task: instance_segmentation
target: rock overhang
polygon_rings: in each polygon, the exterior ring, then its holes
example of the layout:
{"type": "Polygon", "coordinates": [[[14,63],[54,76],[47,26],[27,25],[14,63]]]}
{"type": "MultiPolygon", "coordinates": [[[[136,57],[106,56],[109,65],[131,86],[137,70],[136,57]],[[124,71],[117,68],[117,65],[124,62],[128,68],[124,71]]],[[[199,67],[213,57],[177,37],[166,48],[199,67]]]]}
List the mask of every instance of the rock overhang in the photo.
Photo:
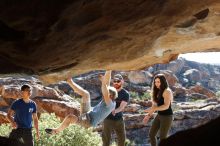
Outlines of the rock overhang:
{"type": "Polygon", "coordinates": [[[29,1],[23,0],[18,2],[4,0],[0,5],[0,64],[0,74],[9,74],[13,73],[33,75],[39,75],[42,80],[48,83],[54,82],[65,79],[68,75],[76,75],[93,70],[103,69],[122,70],[139,70],[158,63],[166,63],[177,58],[178,54],[184,53],[195,52],[220,51],[220,2],[217,0],[201,0],[199,3],[195,0],[176,1],[168,0],[159,0],[152,1],[136,0],[138,1],[126,0],[113,1],[109,0],[79,0],[73,1],[69,0],[59,1],[42,0],[42,1],[35,0],[29,1]]]}

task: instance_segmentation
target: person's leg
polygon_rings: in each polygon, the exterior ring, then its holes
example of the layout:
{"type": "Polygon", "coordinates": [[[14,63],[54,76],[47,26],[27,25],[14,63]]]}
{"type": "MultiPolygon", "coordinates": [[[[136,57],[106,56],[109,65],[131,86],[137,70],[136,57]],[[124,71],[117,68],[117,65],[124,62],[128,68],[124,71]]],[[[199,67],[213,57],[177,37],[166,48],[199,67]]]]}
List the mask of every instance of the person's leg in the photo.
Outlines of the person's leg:
{"type": "Polygon", "coordinates": [[[76,123],[82,126],[82,127],[87,128],[91,127],[90,121],[90,117],[88,120],[88,116],[90,115],[86,114],[90,111],[91,107],[91,102],[90,95],[86,96],[82,96],[82,98],[80,110],[80,117],[78,119],[78,123],[76,123]],[[83,116],[85,118],[86,116],[86,120],[83,120],[83,116]]]}
{"type": "Polygon", "coordinates": [[[78,121],[78,117],[74,115],[70,114],[66,117],[65,118],[61,124],[58,128],[54,129],[56,131],[54,132],[58,132],[57,133],[62,131],[66,128],[71,124],[73,124],[77,122],[78,121]]]}
{"type": "Polygon", "coordinates": [[[82,98],[80,112],[81,115],[86,113],[90,111],[91,107],[91,101],[90,96],[82,96],[82,98]]]}
{"type": "Polygon", "coordinates": [[[172,114],[171,116],[160,116],[160,122],[161,120],[160,129],[160,140],[167,138],[168,134],[172,124],[173,118],[172,114]]]}
{"type": "Polygon", "coordinates": [[[157,145],[157,141],[156,136],[160,127],[160,123],[159,116],[158,114],[154,119],[151,127],[149,133],[150,140],[151,146],[156,146],[157,145]]]}
{"type": "Polygon", "coordinates": [[[88,112],[89,110],[90,112],[91,104],[90,93],[86,90],[84,89],[73,81],[72,78],[68,78],[67,81],[67,82],[74,91],[75,92],[81,96],[82,97],[80,113],[83,114],[88,112]]]}
{"type": "MultiPolygon", "coordinates": [[[[82,96],[81,108],[80,115],[81,115],[88,112],[89,110],[90,112],[91,104],[90,99],[90,95],[88,91],[84,89],[80,86],[74,82],[73,81],[71,78],[68,78],[67,81],[67,83],[71,86],[74,91],[75,92],[82,96]]],[[[63,130],[68,127],[71,123],[74,124],[72,123],[77,123],[79,119],[77,116],[71,114],[66,117],[65,118],[59,127],[54,129],[48,129],[50,128],[45,129],[46,132],[50,134],[55,134],[62,131],[63,130]]]]}
{"type": "Polygon", "coordinates": [[[113,126],[114,126],[112,120],[105,119],[103,123],[104,123],[103,128],[103,134],[102,138],[103,142],[103,146],[109,146],[110,144],[111,138],[111,134],[113,126]]]}
{"type": "Polygon", "coordinates": [[[10,134],[9,137],[11,139],[15,139],[19,141],[20,141],[21,137],[20,133],[19,133],[18,129],[13,129],[10,134]]]}
{"type": "Polygon", "coordinates": [[[33,138],[31,129],[29,130],[23,130],[22,135],[22,136],[24,143],[25,146],[34,146],[33,138]]]}
{"type": "Polygon", "coordinates": [[[114,128],[115,131],[117,136],[118,146],[125,146],[125,136],[126,138],[125,127],[124,120],[123,119],[121,120],[115,121],[116,124],[114,128]]]}
{"type": "Polygon", "coordinates": [[[62,131],[66,128],[71,124],[77,123],[78,119],[78,117],[74,115],[70,114],[67,116],[66,116],[62,123],[61,122],[60,126],[54,129],[50,129],[50,128],[45,129],[45,131],[49,134],[54,134],[58,133],[62,131]]]}

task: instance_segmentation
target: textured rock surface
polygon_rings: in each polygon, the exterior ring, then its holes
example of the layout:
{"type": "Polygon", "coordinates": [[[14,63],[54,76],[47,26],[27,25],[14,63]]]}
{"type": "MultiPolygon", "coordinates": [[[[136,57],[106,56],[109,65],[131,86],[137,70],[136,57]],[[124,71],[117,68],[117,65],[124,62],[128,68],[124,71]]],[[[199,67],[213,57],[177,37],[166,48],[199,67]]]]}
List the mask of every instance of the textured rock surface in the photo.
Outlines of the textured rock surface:
{"type": "Polygon", "coordinates": [[[78,116],[80,112],[80,105],[78,101],[77,101],[73,98],[67,95],[62,93],[57,89],[52,88],[41,85],[35,78],[28,79],[22,78],[9,77],[5,78],[0,78],[0,108],[0,124],[8,122],[6,119],[6,113],[9,107],[14,100],[19,98],[21,97],[21,93],[20,89],[21,85],[26,84],[27,84],[31,85],[32,89],[32,93],[31,98],[33,100],[37,103],[38,107],[38,112],[41,113],[45,112],[49,113],[53,113],[57,116],[62,120],[67,114],[71,113],[78,116]]]}
{"type": "MultiPolygon", "coordinates": [[[[79,116],[79,103],[75,101],[67,95],[63,94],[58,88],[62,88],[69,93],[68,85],[63,80],[62,84],[55,84],[54,88],[46,87],[40,84],[40,82],[34,78],[29,79],[21,78],[15,78],[9,77],[7,78],[0,78],[0,95],[1,93],[0,102],[0,109],[2,110],[0,113],[0,123],[7,123],[6,114],[6,110],[12,101],[20,96],[19,92],[19,88],[22,84],[26,83],[33,85],[33,94],[32,98],[38,105],[38,109],[40,113],[45,112],[54,113],[62,120],[67,114],[71,113],[79,116]],[[8,89],[7,93],[5,89],[8,89]]],[[[204,124],[209,121],[219,116],[220,110],[220,101],[216,98],[210,98],[202,101],[186,102],[173,102],[174,116],[174,122],[171,129],[170,134],[173,134],[177,132],[204,124]]],[[[130,104],[125,108],[125,112],[124,116],[126,125],[127,135],[128,138],[138,144],[148,143],[148,139],[147,135],[151,126],[152,118],[148,124],[144,125],[142,122],[143,116],[144,118],[143,110],[151,106],[151,102],[147,101],[142,101],[131,99],[130,104]]],[[[96,86],[98,86],[97,74],[92,74],[85,77],[82,76],[74,79],[81,85],[87,87],[85,85],[92,86],[92,82],[96,86]]],[[[101,132],[102,126],[101,125],[96,129],[101,132]]],[[[115,135],[113,135],[113,139],[115,139],[115,135]]],[[[128,84],[131,88],[132,86],[128,84]]]]}
{"type": "Polygon", "coordinates": [[[219,140],[218,133],[220,129],[219,122],[220,124],[220,117],[217,118],[203,125],[196,128],[189,129],[182,131],[181,131],[171,136],[167,139],[163,140],[159,145],[160,146],[194,146],[195,144],[200,146],[203,145],[216,145],[216,146],[220,144],[219,140]],[[189,136],[193,138],[185,138],[189,136]]]}
{"type": "Polygon", "coordinates": [[[194,85],[196,86],[191,87],[189,92],[194,93],[198,93],[203,94],[209,97],[209,98],[214,97],[216,96],[214,92],[210,90],[205,88],[205,87],[198,85],[194,85]]]}
{"type": "Polygon", "coordinates": [[[141,69],[157,63],[165,63],[176,58],[179,53],[194,52],[219,51],[220,33],[220,0],[200,0],[200,2],[193,0],[176,1],[170,0],[151,0],[147,1],[141,0],[119,0],[115,1],[109,0],[75,0],[77,1],[65,0],[61,1],[55,0],[34,0],[30,1],[24,0],[17,1],[13,0],[2,0],[0,6],[0,73],[24,73],[40,75],[42,80],[46,82],[54,82],[64,79],[68,74],[75,75],[92,70],[99,69],[111,69],[130,70],[141,69]]]}
{"type": "MultiPolygon", "coordinates": [[[[169,134],[172,135],[179,131],[182,131],[188,129],[195,128],[201,125],[205,124],[211,120],[218,118],[220,116],[219,111],[220,105],[220,101],[216,99],[214,100],[205,100],[198,102],[182,102],[176,104],[178,105],[173,104],[174,114],[174,121],[172,124],[172,126],[169,134]]],[[[137,104],[131,104],[130,106],[126,107],[124,117],[126,129],[126,133],[129,140],[133,141],[137,144],[145,144],[149,143],[148,138],[149,140],[148,134],[152,123],[153,117],[152,117],[147,125],[144,125],[142,122],[144,115],[145,114],[141,114],[135,109],[146,109],[147,107],[140,106],[142,102],[137,102],[137,104]]],[[[102,128],[101,124],[96,130],[101,132],[102,128]]],[[[113,139],[116,139],[116,136],[114,132],[113,137],[113,139]]]]}

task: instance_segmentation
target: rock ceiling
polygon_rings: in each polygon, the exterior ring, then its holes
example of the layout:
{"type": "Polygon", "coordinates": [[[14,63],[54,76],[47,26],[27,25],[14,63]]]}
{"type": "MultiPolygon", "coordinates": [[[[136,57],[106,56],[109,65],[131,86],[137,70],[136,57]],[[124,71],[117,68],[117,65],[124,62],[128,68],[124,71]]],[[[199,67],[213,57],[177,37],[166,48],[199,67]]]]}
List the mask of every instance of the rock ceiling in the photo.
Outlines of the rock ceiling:
{"type": "Polygon", "coordinates": [[[20,74],[39,75],[42,80],[49,83],[64,79],[69,75],[75,75],[92,70],[101,69],[126,70],[135,70],[142,69],[157,63],[166,63],[177,58],[178,54],[192,52],[205,52],[220,51],[220,1],[218,0],[150,0],[52,0],[1,0],[0,7],[0,74],[9,74],[16,73],[20,74]]]}

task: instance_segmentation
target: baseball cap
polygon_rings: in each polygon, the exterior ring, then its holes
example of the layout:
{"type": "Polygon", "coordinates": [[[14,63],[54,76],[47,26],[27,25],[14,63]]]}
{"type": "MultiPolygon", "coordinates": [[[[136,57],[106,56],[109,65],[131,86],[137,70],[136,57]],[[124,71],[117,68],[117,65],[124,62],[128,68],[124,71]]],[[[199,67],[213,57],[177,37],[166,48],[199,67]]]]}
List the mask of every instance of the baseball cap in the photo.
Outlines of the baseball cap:
{"type": "Polygon", "coordinates": [[[123,78],[121,74],[115,74],[114,77],[114,79],[119,80],[123,80],[123,78]]]}

